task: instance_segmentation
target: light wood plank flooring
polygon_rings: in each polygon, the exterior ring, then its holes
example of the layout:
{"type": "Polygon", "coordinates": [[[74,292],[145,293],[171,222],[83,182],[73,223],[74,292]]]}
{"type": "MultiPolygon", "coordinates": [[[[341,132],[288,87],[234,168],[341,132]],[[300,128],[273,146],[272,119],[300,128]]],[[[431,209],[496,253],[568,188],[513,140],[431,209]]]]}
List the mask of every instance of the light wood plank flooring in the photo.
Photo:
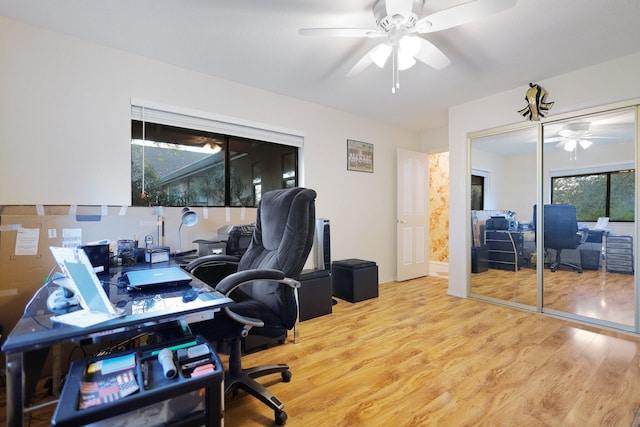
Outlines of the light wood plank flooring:
{"type": "MultiPolygon", "coordinates": [[[[544,304],[546,308],[626,325],[634,325],[634,275],[606,272],[602,269],[595,271],[586,270],[581,274],[568,270],[559,270],[555,272],[545,269],[543,273],[544,304]]],[[[536,306],[536,270],[529,268],[523,268],[517,272],[493,269],[471,276],[471,288],[474,293],[485,296],[532,306],[536,306]]]]}
{"type": "MultiPolygon", "coordinates": [[[[301,342],[284,344],[243,357],[244,366],[276,362],[289,362],[293,376],[291,383],[281,383],[278,375],[261,380],[285,403],[289,419],[286,426],[523,426],[630,426],[640,405],[640,339],[633,337],[576,325],[562,320],[472,300],[446,296],[447,280],[431,277],[399,283],[381,284],[379,298],[353,304],[339,300],[332,314],[301,323],[301,342]]],[[[225,426],[268,426],[274,424],[272,412],[254,399],[242,393],[226,400],[225,426]]],[[[33,421],[34,426],[47,424],[33,421]]]]}

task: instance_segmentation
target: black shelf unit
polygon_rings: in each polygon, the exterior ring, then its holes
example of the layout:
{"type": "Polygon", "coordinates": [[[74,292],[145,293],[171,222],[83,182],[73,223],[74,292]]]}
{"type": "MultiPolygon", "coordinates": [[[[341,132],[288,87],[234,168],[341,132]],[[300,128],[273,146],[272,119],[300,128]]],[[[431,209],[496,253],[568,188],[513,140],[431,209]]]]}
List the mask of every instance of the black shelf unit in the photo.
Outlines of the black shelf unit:
{"type": "Polygon", "coordinates": [[[186,395],[193,407],[193,411],[183,415],[169,425],[174,426],[219,426],[223,424],[224,394],[223,371],[221,362],[217,354],[202,337],[195,335],[177,340],[101,357],[78,360],[72,363],[56,409],[52,421],[53,426],[69,427],[99,422],[120,415],[130,413],[134,416],[136,410],[176,398],[186,395]],[[87,377],[87,366],[101,360],[125,355],[135,353],[135,362],[134,374],[139,387],[137,392],[108,403],[79,410],[81,382],[87,377]],[[210,353],[200,360],[212,362],[215,370],[196,377],[191,377],[190,370],[183,369],[184,364],[179,361],[174,350],[174,361],[177,368],[176,376],[169,379],[165,378],[163,369],[157,358],[157,352],[164,348],[176,348],[189,345],[193,346],[205,343],[210,353]],[[144,380],[143,363],[147,363],[146,383],[144,380]],[[205,389],[203,400],[198,397],[197,391],[205,389]],[[195,398],[187,394],[196,392],[195,398]]]}
{"type": "Polygon", "coordinates": [[[485,230],[485,243],[488,249],[488,268],[518,271],[524,263],[524,240],[523,233],[518,231],[498,230],[485,230]]]}

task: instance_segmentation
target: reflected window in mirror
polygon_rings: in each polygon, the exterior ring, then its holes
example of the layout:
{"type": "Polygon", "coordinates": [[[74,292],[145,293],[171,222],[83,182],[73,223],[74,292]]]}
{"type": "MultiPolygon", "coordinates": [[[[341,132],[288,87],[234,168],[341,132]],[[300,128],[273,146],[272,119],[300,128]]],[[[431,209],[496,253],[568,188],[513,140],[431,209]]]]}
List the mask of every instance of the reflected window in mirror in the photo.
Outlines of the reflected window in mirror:
{"type": "Polygon", "coordinates": [[[635,211],[635,170],[629,169],[616,171],[588,174],[551,177],[551,203],[570,204],[576,206],[578,221],[596,221],[600,217],[609,217],[611,221],[627,222],[634,221],[635,211]]]}
{"type": "Polygon", "coordinates": [[[485,179],[483,176],[473,175],[471,177],[471,210],[484,210],[485,179]]]}

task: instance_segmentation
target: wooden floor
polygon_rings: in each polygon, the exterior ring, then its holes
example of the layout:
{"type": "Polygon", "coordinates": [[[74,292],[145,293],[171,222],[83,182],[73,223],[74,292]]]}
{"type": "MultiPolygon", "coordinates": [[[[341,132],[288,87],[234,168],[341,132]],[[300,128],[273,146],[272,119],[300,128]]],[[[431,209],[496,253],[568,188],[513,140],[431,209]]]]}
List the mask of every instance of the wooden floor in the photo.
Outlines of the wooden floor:
{"type": "MultiPolygon", "coordinates": [[[[278,375],[261,380],[285,403],[289,418],[287,426],[541,426],[630,426],[640,405],[640,339],[628,336],[581,326],[550,317],[472,300],[446,296],[447,280],[430,277],[406,282],[381,284],[379,298],[353,304],[339,300],[332,314],[301,323],[301,342],[284,344],[243,357],[244,366],[276,362],[289,362],[293,376],[291,383],[281,383],[278,375]]],[[[250,396],[240,393],[237,397],[226,399],[225,426],[274,426],[273,413],[250,396]]],[[[43,421],[33,420],[32,426],[47,425],[43,421]]],[[[46,419],[46,415],[37,414],[39,420],[46,419]]]]}
{"type": "MultiPolygon", "coordinates": [[[[582,274],[569,270],[560,270],[552,272],[548,269],[543,270],[543,302],[544,308],[630,326],[634,325],[634,275],[607,272],[603,268],[595,271],[585,270],[582,274]]],[[[516,272],[492,269],[471,276],[471,290],[476,294],[535,307],[537,291],[536,269],[522,268],[516,272]]]]}

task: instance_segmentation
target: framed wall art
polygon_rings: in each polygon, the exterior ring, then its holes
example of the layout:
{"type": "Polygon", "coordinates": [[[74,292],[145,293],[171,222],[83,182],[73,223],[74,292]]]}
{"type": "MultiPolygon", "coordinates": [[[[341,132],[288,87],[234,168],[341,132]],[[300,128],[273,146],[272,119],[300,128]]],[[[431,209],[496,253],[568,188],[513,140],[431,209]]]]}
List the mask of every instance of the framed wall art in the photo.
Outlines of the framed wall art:
{"type": "Polygon", "coordinates": [[[374,149],[373,144],[347,139],[347,170],[354,171],[373,173],[374,169],[374,149]]]}

